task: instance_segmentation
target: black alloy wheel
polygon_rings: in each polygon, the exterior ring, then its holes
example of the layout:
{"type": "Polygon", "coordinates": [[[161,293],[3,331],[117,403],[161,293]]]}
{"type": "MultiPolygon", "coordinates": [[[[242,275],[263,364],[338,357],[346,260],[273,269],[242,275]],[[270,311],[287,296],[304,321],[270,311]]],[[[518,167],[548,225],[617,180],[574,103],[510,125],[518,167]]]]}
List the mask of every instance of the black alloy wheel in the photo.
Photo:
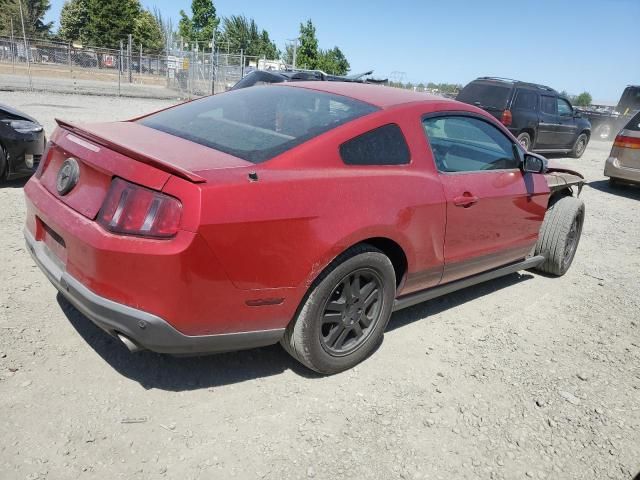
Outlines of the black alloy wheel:
{"type": "Polygon", "coordinates": [[[323,308],[320,333],[320,342],[325,351],[333,356],[340,356],[347,355],[360,347],[367,339],[380,319],[382,308],[382,280],[376,272],[370,269],[362,268],[351,273],[345,277],[337,284],[323,308]]]}

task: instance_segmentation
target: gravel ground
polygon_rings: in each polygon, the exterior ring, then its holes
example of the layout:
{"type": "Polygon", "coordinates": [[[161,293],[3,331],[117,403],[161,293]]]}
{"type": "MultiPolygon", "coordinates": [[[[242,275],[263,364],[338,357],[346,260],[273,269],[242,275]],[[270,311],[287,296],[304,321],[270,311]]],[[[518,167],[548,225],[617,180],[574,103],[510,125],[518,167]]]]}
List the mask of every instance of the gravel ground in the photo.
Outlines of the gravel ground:
{"type": "MultiPolygon", "coordinates": [[[[582,240],[570,272],[560,279],[529,273],[516,274],[399,312],[393,316],[382,346],[369,360],[352,370],[329,378],[315,376],[291,360],[279,346],[200,358],[176,358],[148,353],[131,354],[62,300],[25,251],[21,232],[24,214],[22,181],[0,189],[0,439],[0,479],[145,478],[390,479],[450,478],[463,479],[630,479],[640,471],[640,303],[637,291],[640,266],[640,188],[609,189],[601,171],[611,143],[592,143],[581,160],[566,160],[566,164],[585,173],[588,183],[582,194],[588,210],[582,240]]],[[[162,101],[0,92],[0,102],[14,105],[41,119],[50,134],[56,115],[71,120],[102,120],[126,118],[167,105],[162,101]]]]}

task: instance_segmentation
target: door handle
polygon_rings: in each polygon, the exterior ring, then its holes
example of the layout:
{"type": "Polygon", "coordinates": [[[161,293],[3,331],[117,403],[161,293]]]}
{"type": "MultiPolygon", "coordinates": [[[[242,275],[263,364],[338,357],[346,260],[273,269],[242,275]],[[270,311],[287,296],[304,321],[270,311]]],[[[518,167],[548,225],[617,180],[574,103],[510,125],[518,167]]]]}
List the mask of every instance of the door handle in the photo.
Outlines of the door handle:
{"type": "Polygon", "coordinates": [[[464,208],[468,208],[478,202],[479,198],[475,196],[468,192],[466,192],[462,195],[454,198],[453,202],[455,206],[460,206],[464,208]]]}

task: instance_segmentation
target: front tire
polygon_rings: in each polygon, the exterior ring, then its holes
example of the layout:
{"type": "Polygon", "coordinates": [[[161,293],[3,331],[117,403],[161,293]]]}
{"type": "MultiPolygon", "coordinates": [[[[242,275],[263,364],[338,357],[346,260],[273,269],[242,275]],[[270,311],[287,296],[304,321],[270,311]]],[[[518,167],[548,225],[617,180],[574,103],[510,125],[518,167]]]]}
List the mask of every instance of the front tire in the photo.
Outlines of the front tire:
{"type": "Polygon", "coordinates": [[[541,255],[545,257],[545,261],[535,269],[545,273],[557,276],[562,276],[567,272],[573,261],[580,239],[584,222],[585,206],[583,201],[575,197],[567,196],[561,198],[550,206],[547,210],[535,249],[535,255],[541,255]]]}
{"type": "Polygon", "coordinates": [[[360,245],[348,250],[331,263],[314,283],[297,316],[287,328],[281,343],[286,351],[308,368],[323,374],[334,374],[351,368],[367,358],[380,343],[385,329],[392,312],[396,283],[395,271],[389,258],[380,251],[368,245],[360,245]]]}
{"type": "Polygon", "coordinates": [[[570,153],[571,158],[580,158],[583,154],[588,144],[589,138],[584,132],[578,136],[570,153]]]}

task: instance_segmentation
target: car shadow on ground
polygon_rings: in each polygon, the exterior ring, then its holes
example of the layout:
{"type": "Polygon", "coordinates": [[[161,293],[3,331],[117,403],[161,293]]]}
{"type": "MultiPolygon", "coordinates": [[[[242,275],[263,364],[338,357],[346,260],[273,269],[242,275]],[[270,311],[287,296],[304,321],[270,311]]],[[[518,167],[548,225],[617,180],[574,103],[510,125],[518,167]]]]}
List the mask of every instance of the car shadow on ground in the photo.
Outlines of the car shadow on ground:
{"type": "Polygon", "coordinates": [[[24,188],[25,185],[29,179],[29,177],[23,177],[25,178],[21,178],[10,180],[0,181],[0,189],[7,188],[24,188]]]}
{"type": "MultiPolygon", "coordinates": [[[[181,357],[161,354],[145,351],[132,353],[119,341],[97,327],[58,293],[57,300],[63,313],[78,333],[98,355],[120,374],[137,382],[145,388],[172,391],[185,391],[216,387],[279,374],[289,370],[307,379],[316,379],[322,376],[309,370],[290,357],[279,345],[249,350],[204,356],[181,357]]],[[[526,273],[510,275],[436,299],[415,306],[393,314],[387,329],[388,332],[499,290],[532,278],[532,275],[526,273]]]]}
{"type": "Polygon", "coordinates": [[[614,187],[611,187],[608,180],[599,180],[586,183],[591,188],[592,188],[602,192],[627,198],[636,200],[640,200],[640,188],[638,185],[626,184],[619,184],[614,187]]]}
{"type": "Polygon", "coordinates": [[[535,278],[532,274],[525,272],[508,275],[451,293],[397,312],[392,316],[386,331],[389,332],[430,316],[436,315],[450,309],[480,298],[499,290],[535,278]]]}

